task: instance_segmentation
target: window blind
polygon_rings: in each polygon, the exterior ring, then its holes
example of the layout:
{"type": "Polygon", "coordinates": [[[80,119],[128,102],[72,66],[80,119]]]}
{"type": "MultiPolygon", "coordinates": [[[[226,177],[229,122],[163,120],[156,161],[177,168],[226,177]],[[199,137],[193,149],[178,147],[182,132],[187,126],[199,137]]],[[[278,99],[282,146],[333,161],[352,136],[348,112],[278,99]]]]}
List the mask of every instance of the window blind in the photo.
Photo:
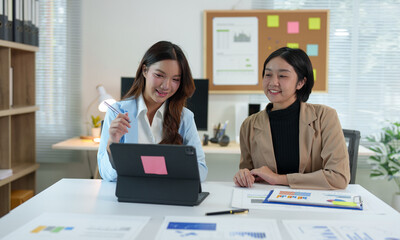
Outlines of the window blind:
{"type": "Polygon", "coordinates": [[[336,109],[343,128],[360,130],[363,144],[366,136],[378,133],[387,121],[400,121],[400,80],[398,67],[400,63],[400,1],[386,0],[331,0],[302,0],[270,1],[252,0],[252,9],[330,9],[329,24],[328,93],[312,93],[308,102],[328,105],[336,109]]]}
{"type": "Polygon", "coordinates": [[[36,115],[37,162],[63,162],[70,161],[77,158],[79,151],[71,151],[55,150],[51,149],[52,144],[56,143],[75,136],[79,136],[81,131],[80,113],[81,93],[81,72],[80,68],[81,64],[80,47],[81,5],[81,1],[44,0],[40,0],[40,17],[39,21],[40,33],[40,46],[36,56],[36,103],[40,108],[36,115]]]}

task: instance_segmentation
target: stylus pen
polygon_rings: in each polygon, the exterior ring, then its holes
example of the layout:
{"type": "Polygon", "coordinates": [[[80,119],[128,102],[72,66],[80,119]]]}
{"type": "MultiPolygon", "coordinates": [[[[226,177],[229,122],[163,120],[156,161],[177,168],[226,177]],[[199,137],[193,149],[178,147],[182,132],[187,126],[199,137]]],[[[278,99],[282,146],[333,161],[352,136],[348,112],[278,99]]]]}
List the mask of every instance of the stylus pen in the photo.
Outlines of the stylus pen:
{"type": "Polygon", "coordinates": [[[206,213],[206,215],[214,215],[229,214],[235,214],[248,213],[249,211],[249,209],[236,209],[234,210],[223,211],[215,212],[206,213]]]}
{"type": "MultiPolygon", "coordinates": [[[[105,101],[104,100],[104,104],[111,110],[116,114],[117,114],[117,115],[121,113],[122,114],[124,114],[120,112],[113,107],[108,103],[105,101]]],[[[129,123],[131,122],[129,121],[128,121],[129,123]]]]}

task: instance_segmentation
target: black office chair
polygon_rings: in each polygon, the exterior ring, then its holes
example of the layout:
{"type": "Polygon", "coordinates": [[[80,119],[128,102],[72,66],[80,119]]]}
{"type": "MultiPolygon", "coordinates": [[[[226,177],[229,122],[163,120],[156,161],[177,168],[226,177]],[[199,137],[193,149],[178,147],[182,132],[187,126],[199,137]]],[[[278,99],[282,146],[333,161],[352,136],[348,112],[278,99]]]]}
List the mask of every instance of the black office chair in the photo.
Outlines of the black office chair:
{"type": "Polygon", "coordinates": [[[101,125],[100,134],[100,136],[102,132],[102,128],[103,126],[104,120],[101,120],[101,125]]]}
{"type": "Polygon", "coordinates": [[[359,145],[360,137],[360,132],[356,130],[344,129],[343,130],[343,131],[346,142],[348,149],[350,168],[351,177],[350,184],[354,184],[355,182],[357,166],[358,154],[359,145]]]}

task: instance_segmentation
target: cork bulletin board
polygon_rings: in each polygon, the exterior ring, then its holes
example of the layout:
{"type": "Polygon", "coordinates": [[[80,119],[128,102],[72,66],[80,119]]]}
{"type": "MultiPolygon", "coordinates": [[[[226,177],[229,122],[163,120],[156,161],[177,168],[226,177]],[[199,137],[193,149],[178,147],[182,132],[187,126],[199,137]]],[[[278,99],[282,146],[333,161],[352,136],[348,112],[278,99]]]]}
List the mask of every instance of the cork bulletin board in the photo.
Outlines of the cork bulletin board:
{"type": "Polygon", "coordinates": [[[300,48],[308,54],[312,63],[315,81],[313,92],[328,92],[328,58],[329,10],[214,10],[204,11],[205,76],[210,80],[209,93],[262,93],[262,70],[265,59],[274,51],[282,47],[300,48]]]}

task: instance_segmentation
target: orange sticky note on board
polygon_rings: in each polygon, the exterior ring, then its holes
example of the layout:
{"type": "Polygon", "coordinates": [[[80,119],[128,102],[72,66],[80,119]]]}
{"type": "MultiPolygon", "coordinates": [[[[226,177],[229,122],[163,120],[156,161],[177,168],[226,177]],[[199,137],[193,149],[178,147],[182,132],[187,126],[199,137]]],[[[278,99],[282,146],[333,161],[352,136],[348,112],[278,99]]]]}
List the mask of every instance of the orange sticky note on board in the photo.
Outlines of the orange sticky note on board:
{"type": "Polygon", "coordinates": [[[141,156],[141,159],[144,171],[147,174],[167,175],[168,175],[167,168],[166,170],[166,165],[164,156],[141,156]]]}

